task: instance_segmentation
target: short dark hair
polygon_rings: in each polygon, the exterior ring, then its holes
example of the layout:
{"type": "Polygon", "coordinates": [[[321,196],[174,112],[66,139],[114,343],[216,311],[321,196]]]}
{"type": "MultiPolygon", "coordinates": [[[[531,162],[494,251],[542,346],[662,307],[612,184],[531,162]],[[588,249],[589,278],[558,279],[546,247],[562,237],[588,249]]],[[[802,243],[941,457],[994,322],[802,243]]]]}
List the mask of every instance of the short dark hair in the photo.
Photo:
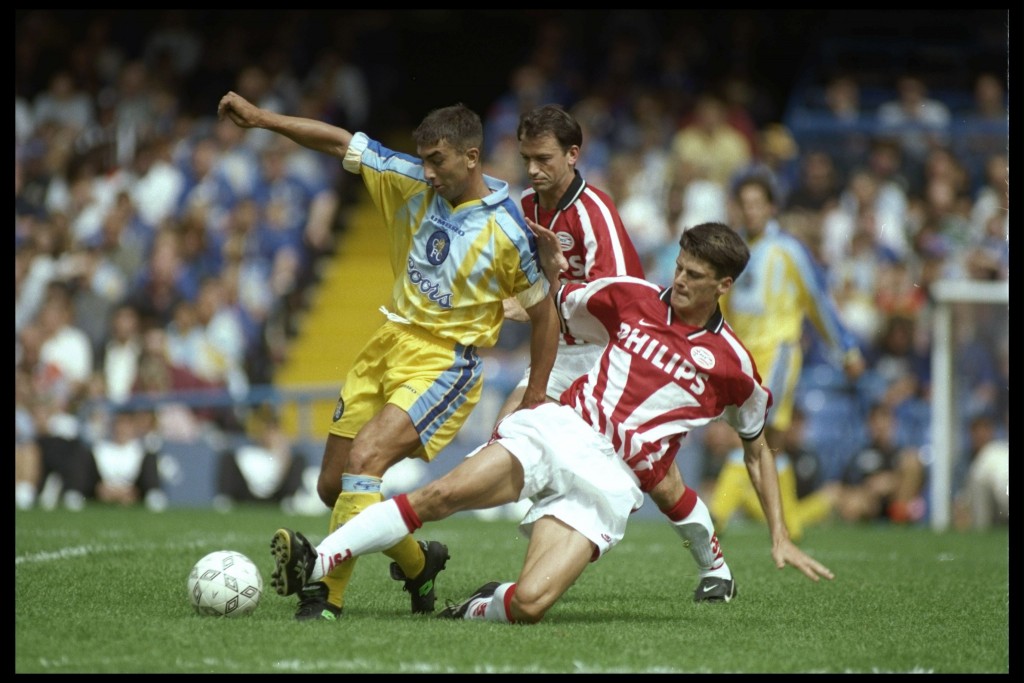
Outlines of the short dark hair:
{"type": "Polygon", "coordinates": [[[736,184],[733,191],[734,199],[739,200],[742,190],[746,187],[751,186],[760,188],[764,194],[769,203],[775,205],[775,193],[772,182],[767,178],[762,175],[756,174],[745,177],[736,184]]]}
{"type": "Polygon", "coordinates": [[[483,144],[483,124],[478,114],[461,103],[433,110],[425,117],[412,133],[413,140],[417,146],[429,146],[445,141],[461,153],[472,148],[481,149],[483,144]]]}
{"type": "Polygon", "coordinates": [[[520,117],[517,129],[517,139],[533,138],[549,134],[555,137],[564,152],[574,145],[581,148],[583,135],[579,122],[561,106],[556,104],[546,104],[523,113],[520,117]]]}
{"type": "Polygon", "coordinates": [[[730,227],[722,223],[710,222],[697,225],[685,230],[679,239],[679,245],[686,253],[710,264],[715,271],[717,277],[729,276],[735,279],[743,272],[750,258],[749,249],[743,239],[730,227]]]}

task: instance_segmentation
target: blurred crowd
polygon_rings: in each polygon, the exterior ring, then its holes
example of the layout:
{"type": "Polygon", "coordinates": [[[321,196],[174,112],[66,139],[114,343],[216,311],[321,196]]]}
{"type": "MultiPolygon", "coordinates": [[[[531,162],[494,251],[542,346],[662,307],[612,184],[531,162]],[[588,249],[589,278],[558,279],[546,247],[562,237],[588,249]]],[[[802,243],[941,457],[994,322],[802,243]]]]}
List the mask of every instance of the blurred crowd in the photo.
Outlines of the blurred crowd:
{"type": "MultiPolygon", "coordinates": [[[[109,439],[181,438],[207,429],[245,433],[247,416],[231,409],[165,403],[140,408],[129,399],[197,389],[219,390],[242,402],[250,388],[273,382],[323,258],[343,239],[346,207],[359,196],[335,164],[280,137],[220,123],[214,117],[219,96],[231,88],[260,106],[371,132],[389,86],[345,41],[360,30],[359,21],[333,24],[325,44],[304,46],[305,60],[295,58],[295,25],[285,20],[271,35],[247,35],[244,26],[214,35],[187,12],[169,10],[129,44],[119,39],[111,14],[96,13],[73,29],[43,11],[22,16],[16,36],[16,483],[23,506],[32,505],[54,463],[109,439]],[[124,412],[141,415],[129,430],[114,418],[124,412]],[[83,405],[107,406],[83,416],[83,405]]],[[[520,63],[506,75],[507,87],[483,110],[487,171],[512,183],[514,193],[527,185],[514,133],[520,112],[553,101],[568,108],[585,128],[580,173],[613,196],[653,282],[670,284],[680,231],[702,221],[736,222],[730,189],[748,174],[762,174],[774,184],[781,225],[801,238],[816,257],[845,323],[857,334],[870,369],[854,386],[845,386],[809,336],[803,406],[809,443],[819,451],[818,486],[838,480],[859,448],[870,440],[866,416],[879,404],[894,416],[896,446],[912,448],[925,468],[928,463],[932,287],[939,279],[1008,281],[1008,119],[1005,75],[981,70],[955,97],[942,99],[918,73],[892,73],[887,97],[867,103],[855,68],[827,75],[814,116],[816,134],[804,136],[737,55],[715,70],[709,40],[684,23],[666,29],[636,19],[594,36],[602,50],[583,52],[570,24],[555,17],[536,23],[520,63]],[[835,430],[837,419],[859,424],[854,440],[835,430]]],[[[966,492],[973,456],[983,448],[970,437],[973,421],[988,419],[991,439],[1008,440],[1008,307],[964,304],[956,307],[954,382],[961,435],[955,487],[966,492]]],[[[510,324],[492,355],[496,392],[522,372],[521,329],[510,324]]],[[[742,30],[728,47],[743,55],[742,30]]],[[[706,447],[705,468],[713,471],[717,461],[706,447]]],[[[99,497],[91,483],[83,496],[99,497]]]]}

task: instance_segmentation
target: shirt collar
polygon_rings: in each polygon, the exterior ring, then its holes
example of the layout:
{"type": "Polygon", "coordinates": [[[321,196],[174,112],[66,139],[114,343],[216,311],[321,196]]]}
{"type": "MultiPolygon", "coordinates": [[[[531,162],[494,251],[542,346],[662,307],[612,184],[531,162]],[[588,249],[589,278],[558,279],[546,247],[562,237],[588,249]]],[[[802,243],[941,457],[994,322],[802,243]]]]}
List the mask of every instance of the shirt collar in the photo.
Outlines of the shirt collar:
{"type": "MultiPolygon", "coordinates": [[[[715,310],[701,330],[719,335],[724,324],[724,316],[719,305],[717,303],[715,310]]],[[[668,307],[667,317],[670,324],[675,317],[675,314],[671,306],[670,300],[671,296],[671,287],[666,287],[659,296],[659,299],[668,307]]]]}
{"type": "Polygon", "coordinates": [[[574,168],[574,178],[568,187],[566,191],[559,200],[556,206],[556,211],[563,211],[574,202],[581,195],[585,188],[586,184],[578,170],[574,168]]]}
{"type": "Polygon", "coordinates": [[[505,181],[490,176],[484,175],[484,182],[491,191],[491,193],[480,199],[486,205],[497,205],[508,198],[509,188],[509,184],[505,181]]]}

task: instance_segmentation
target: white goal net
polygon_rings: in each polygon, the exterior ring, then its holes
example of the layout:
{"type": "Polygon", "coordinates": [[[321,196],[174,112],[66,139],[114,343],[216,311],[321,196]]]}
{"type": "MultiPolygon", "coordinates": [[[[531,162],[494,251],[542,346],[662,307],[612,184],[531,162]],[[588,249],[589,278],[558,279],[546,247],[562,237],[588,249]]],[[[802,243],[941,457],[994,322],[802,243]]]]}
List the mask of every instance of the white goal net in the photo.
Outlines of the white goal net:
{"type": "Polygon", "coordinates": [[[991,351],[996,363],[1007,365],[998,369],[996,382],[1006,382],[1008,378],[1009,328],[1009,281],[989,282],[962,280],[946,280],[935,283],[932,292],[935,298],[935,307],[932,322],[932,357],[931,430],[932,452],[930,480],[931,508],[931,525],[934,531],[944,531],[950,527],[952,516],[952,498],[955,491],[957,468],[965,449],[965,426],[971,411],[977,409],[977,403],[991,399],[986,392],[1004,390],[1008,387],[988,387],[971,371],[970,362],[972,349],[991,351]]]}

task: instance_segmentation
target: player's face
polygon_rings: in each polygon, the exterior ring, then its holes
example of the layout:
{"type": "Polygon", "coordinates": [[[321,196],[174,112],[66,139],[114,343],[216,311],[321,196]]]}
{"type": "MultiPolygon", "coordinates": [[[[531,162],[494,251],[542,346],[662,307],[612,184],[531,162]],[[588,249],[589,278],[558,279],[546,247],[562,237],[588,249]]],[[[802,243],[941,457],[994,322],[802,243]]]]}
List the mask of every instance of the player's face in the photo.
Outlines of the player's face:
{"type": "Polygon", "coordinates": [[[567,152],[563,150],[554,136],[549,134],[523,138],[519,144],[520,154],[525,166],[529,181],[534,190],[544,199],[558,200],[568,187],[574,177],[574,168],[579,156],[579,147],[572,145],[567,152]]]}
{"type": "Polygon", "coordinates": [[[681,250],[677,258],[670,302],[674,311],[682,320],[695,325],[703,325],[714,310],[718,300],[731,286],[733,279],[728,276],[721,278],[717,277],[711,265],[681,250]]]}
{"type": "Polygon", "coordinates": [[[762,189],[758,187],[749,185],[742,188],[738,197],[738,203],[744,226],[749,234],[756,236],[762,233],[773,214],[774,208],[762,189]]]}
{"type": "Polygon", "coordinates": [[[426,179],[439,194],[454,205],[461,203],[461,199],[469,186],[470,176],[470,152],[459,152],[445,140],[434,145],[418,147],[417,154],[422,159],[426,179]]]}

